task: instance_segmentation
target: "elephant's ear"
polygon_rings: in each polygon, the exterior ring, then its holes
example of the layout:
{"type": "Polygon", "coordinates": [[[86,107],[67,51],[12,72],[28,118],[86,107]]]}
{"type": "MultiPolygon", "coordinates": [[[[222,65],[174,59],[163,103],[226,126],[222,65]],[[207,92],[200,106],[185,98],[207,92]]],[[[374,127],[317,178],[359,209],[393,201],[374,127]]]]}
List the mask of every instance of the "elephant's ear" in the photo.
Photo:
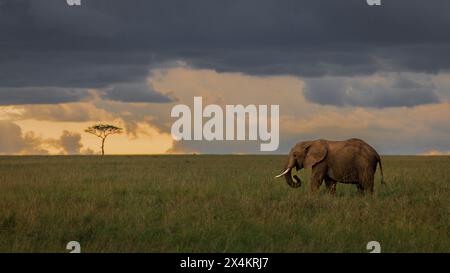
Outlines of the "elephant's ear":
{"type": "Polygon", "coordinates": [[[317,141],[313,141],[306,149],[306,154],[304,162],[304,167],[306,168],[310,168],[314,166],[316,164],[322,161],[326,156],[328,151],[327,144],[324,140],[319,140],[317,141]]]}

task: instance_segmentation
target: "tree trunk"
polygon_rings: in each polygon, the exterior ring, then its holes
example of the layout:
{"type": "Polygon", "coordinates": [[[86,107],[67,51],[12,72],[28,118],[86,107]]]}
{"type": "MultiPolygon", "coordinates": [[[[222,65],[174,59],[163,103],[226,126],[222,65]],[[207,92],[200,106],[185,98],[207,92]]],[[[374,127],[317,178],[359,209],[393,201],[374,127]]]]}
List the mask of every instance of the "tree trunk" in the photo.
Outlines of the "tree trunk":
{"type": "Polygon", "coordinates": [[[102,157],[104,154],[104,147],[105,139],[107,138],[102,138],[102,143],[101,147],[102,153],[102,157]]]}

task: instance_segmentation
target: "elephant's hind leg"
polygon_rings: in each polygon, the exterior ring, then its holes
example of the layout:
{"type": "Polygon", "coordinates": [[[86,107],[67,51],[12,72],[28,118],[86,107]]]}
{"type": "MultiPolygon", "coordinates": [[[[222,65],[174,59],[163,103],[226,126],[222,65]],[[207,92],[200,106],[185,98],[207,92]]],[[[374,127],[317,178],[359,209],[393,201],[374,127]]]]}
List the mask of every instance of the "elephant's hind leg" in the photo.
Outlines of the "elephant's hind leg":
{"type": "Polygon", "coordinates": [[[357,184],[356,184],[358,191],[360,195],[364,195],[365,191],[364,192],[364,187],[359,183],[357,184]]]}
{"type": "Polygon", "coordinates": [[[374,188],[373,179],[370,181],[371,180],[359,182],[360,183],[356,184],[359,192],[362,196],[363,195],[367,192],[368,192],[372,195],[374,191],[374,188]]]}
{"type": "Polygon", "coordinates": [[[360,173],[359,179],[360,185],[363,191],[363,193],[368,192],[372,195],[374,191],[374,173],[370,171],[368,171],[361,174],[360,173]]]}

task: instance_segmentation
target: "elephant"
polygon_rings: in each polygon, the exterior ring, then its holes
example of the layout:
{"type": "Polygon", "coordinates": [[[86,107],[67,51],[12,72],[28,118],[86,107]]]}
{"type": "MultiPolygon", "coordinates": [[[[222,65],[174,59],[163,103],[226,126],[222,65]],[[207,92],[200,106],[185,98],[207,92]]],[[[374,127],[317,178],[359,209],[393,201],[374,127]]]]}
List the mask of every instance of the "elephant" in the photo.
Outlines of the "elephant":
{"type": "Polygon", "coordinates": [[[355,184],[359,192],[363,194],[368,191],[373,195],[374,187],[374,176],[378,163],[380,167],[381,177],[381,184],[385,185],[381,161],[379,154],[368,144],[360,139],[353,138],[343,141],[333,141],[321,139],[317,140],[298,142],[290,151],[283,172],[275,177],[277,178],[284,176],[287,183],[290,187],[295,188],[300,187],[302,182],[298,176],[294,175],[295,183],[292,178],[291,173],[294,166],[298,172],[303,168],[312,168],[311,179],[310,177],[311,192],[317,192],[324,180],[328,194],[336,195],[336,183],[355,184]]]}

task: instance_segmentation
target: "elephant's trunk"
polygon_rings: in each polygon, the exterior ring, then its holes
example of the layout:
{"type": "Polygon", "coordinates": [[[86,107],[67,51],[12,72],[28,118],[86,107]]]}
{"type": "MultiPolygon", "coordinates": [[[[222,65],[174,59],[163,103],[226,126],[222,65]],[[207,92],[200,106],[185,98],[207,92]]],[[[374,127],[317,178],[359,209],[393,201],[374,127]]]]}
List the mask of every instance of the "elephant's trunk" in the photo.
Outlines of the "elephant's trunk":
{"type": "Polygon", "coordinates": [[[291,175],[292,169],[296,166],[294,158],[291,155],[285,167],[285,171],[276,177],[279,177],[284,176],[286,181],[289,186],[293,188],[297,188],[301,186],[301,182],[300,178],[296,175],[294,175],[295,183],[293,180],[291,175]]]}
{"type": "Polygon", "coordinates": [[[293,188],[297,188],[301,186],[301,182],[300,178],[296,175],[294,175],[295,183],[293,180],[291,175],[292,169],[289,169],[289,172],[284,175],[286,181],[289,186],[293,188]]]}

